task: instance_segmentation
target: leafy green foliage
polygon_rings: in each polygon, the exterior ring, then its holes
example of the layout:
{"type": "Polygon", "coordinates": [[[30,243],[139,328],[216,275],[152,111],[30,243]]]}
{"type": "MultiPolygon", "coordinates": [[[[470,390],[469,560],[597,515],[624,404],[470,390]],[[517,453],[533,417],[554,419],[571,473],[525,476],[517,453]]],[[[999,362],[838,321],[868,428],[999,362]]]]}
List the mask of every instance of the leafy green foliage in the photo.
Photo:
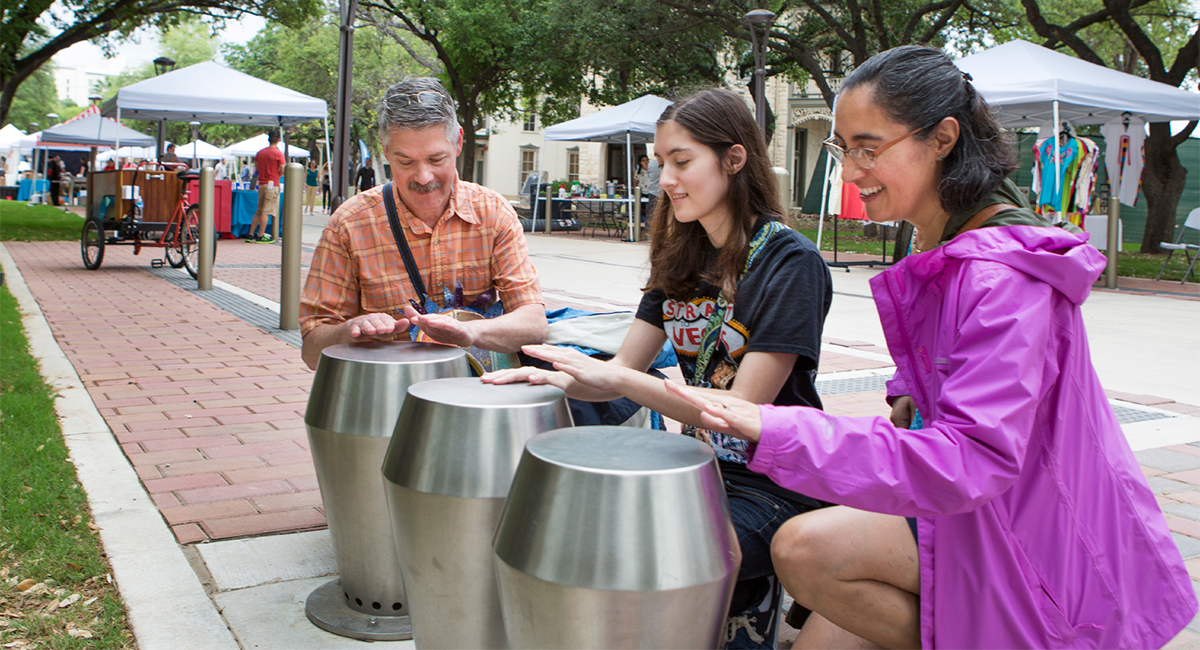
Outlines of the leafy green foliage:
{"type": "Polygon", "coordinates": [[[35,73],[21,86],[14,98],[7,121],[30,133],[53,126],[46,117],[48,113],[56,113],[62,117],[62,112],[58,97],[55,83],[50,66],[46,66],[35,73]],[[34,127],[35,122],[38,126],[34,127]]]}
{"type": "MultiPolygon", "coordinates": [[[[553,0],[441,0],[434,2],[419,0],[361,0],[359,18],[393,39],[411,53],[429,76],[438,76],[456,101],[459,120],[464,129],[464,147],[459,160],[463,178],[470,180],[474,174],[475,135],[488,115],[513,116],[524,110],[536,107],[540,96],[566,98],[573,95],[577,103],[580,91],[580,73],[573,56],[574,42],[560,32],[553,0]],[[414,46],[422,42],[434,56],[422,56],[414,46]]],[[[565,101],[554,105],[555,110],[564,110],[565,101]]]]}
{"type": "Polygon", "coordinates": [[[264,2],[256,0],[25,0],[17,3],[6,2],[0,16],[0,77],[3,87],[0,97],[0,122],[5,120],[18,87],[57,53],[79,42],[92,41],[109,48],[142,26],[171,28],[198,14],[216,25],[249,13],[287,25],[298,26],[320,11],[320,0],[271,0],[264,2]]]}
{"type": "MultiPolygon", "coordinates": [[[[294,29],[271,23],[246,45],[226,47],[226,60],[235,69],[326,101],[332,112],[336,110],[339,29],[336,23],[336,13],[330,11],[321,18],[294,29]]],[[[352,139],[365,141],[374,156],[380,152],[376,122],[376,106],[387,87],[410,75],[421,75],[423,71],[408,49],[371,26],[361,26],[354,31],[353,94],[350,102],[352,139]]],[[[298,126],[291,136],[302,147],[306,141],[310,150],[324,133],[320,124],[315,122],[298,126]]],[[[420,43],[407,44],[418,56],[431,57],[430,48],[420,43]]]]}
{"type": "Polygon", "coordinates": [[[563,0],[556,9],[558,25],[576,42],[577,65],[587,70],[585,85],[589,102],[598,105],[616,105],[649,93],[665,97],[685,95],[698,86],[709,87],[722,83],[725,71],[723,55],[733,43],[725,36],[718,23],[706,17],[684,13],[654,0],[563,0]]]}

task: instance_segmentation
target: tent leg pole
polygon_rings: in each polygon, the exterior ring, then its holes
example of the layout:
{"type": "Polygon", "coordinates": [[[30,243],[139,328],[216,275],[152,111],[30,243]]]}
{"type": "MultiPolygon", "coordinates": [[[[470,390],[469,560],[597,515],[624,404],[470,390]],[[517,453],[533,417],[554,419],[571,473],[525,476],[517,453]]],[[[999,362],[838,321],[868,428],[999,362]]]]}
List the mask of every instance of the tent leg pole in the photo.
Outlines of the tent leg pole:
{"type": "MultiPolygon", "coordinates": [[[[1054,138],[1055,152],[1055,182],[1060,205],[1062,202],[1062,170],[1059,132],[1060,128],[1059,119],[1060,121],[1059,105],[1058,101],[1054,100],[1053,105],[1054,127],[1052,134],[1054,138]]],[[[1054,206],[1055,214],[1055,223],[1061,221],[1061,215],[1058,214],[1057,206],[1054,206]]]]}

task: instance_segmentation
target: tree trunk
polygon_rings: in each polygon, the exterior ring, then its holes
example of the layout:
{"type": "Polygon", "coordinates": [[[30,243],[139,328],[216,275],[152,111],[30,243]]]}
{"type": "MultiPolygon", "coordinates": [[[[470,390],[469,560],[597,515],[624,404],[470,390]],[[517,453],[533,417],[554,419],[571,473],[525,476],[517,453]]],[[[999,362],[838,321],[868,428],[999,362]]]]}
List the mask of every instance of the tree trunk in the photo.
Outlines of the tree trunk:
{"type": "Polygon", "coordinates": [[[1141,249],[1142,253],[1161,254],[1160,243],[1173,241],[1176,222],[1176,210],[1185,186],[1187,171],[1180,162],[1177,149],[1179,143],[1172,138],[1168,123],[1150,123],[1149,135],[1145,141],[1145,164],[1142,176],[1142,191],[1146,202],[1147,214],[1141,249]]]}
{"type": "Polygon", "coordinates": [[[475,118],[476,112],[473,107],[464,102],[460,102],[460,107],[462,111],[463,139],[463,148],[459,158],[461,165],[459,174],[462,179],[469,182],[475,182],[474,178],[476,151],[476,137],[475,118]]]}

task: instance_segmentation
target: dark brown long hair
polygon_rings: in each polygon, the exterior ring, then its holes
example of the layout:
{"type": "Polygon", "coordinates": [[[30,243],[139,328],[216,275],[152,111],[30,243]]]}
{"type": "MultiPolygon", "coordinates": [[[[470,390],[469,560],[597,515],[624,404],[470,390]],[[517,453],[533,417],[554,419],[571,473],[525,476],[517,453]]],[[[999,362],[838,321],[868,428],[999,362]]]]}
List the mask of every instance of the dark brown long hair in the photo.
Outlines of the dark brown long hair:
{"type": "Polygon", "coordinates": [[[782,212],[776,189],[776,183],[766,155],[766,144],[747,105],[741,97],[725,89],[711,89],[698,92],[672,104],[659,116],[658,125],[673,121],[685,129],[693,140],[712,149],[727,170],[729,162],[727,156],[732,145],[741,144],[747,152],[746,162],[738,172],[731,174],[729,188],[725,198],[731,215],[731,230],[714,266],[708,263],[712,246],[702,225],[698,222],[680,223],[674,217],[673,207],[665,189],[661,190],[651,222],[650,278],[644,290],[661,289],[671,299],[688,300],[695,294],[701,280],[718,287],[728,301],[734,302],[737,283],[749,252],[749,243],[755,233],[755,223],[764,214],[776,219],[782,212]]]}

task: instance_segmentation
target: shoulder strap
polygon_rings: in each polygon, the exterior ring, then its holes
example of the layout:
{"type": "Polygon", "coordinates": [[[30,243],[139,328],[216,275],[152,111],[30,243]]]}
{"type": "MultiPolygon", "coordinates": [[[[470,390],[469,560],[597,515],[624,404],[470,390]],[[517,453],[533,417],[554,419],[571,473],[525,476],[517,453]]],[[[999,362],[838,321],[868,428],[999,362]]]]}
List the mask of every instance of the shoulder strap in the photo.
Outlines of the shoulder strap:
{"type": "Polygon", "coordinates": [[[959,230],[959,234],[980,227],[990,219],[1000,212],[1011,209],[1018,209],[1017,206],[1004,203],[997,203],[989,206],[978,212],[965,224],[959,230]]]}
{"type": "Polygon", "coordinates": [[[400,225],[392,191],[392,182],[388,182],[383,188],[383,198],[392,232],[402,257],[411,282],[418,296],[419,304],[423,306],[428,302],[425,286],[410,249],[407,243],[400,225]]]}
{"type": "MultiPolygon", "coordinates": [[[[725,312],[729,306],[723,294],[719,293],[713,310],[702,333],[693,378],[693,385],[699,385],[719,341],[720,330],[723,324],[725,312]]],[[[743,269],[739,277],[739,284],[751,267],[754,261],[765,245],[776,233],[788,227],[778,221],[769,221],[760,228],[749,244],[749,252],[743,269]]]]}

